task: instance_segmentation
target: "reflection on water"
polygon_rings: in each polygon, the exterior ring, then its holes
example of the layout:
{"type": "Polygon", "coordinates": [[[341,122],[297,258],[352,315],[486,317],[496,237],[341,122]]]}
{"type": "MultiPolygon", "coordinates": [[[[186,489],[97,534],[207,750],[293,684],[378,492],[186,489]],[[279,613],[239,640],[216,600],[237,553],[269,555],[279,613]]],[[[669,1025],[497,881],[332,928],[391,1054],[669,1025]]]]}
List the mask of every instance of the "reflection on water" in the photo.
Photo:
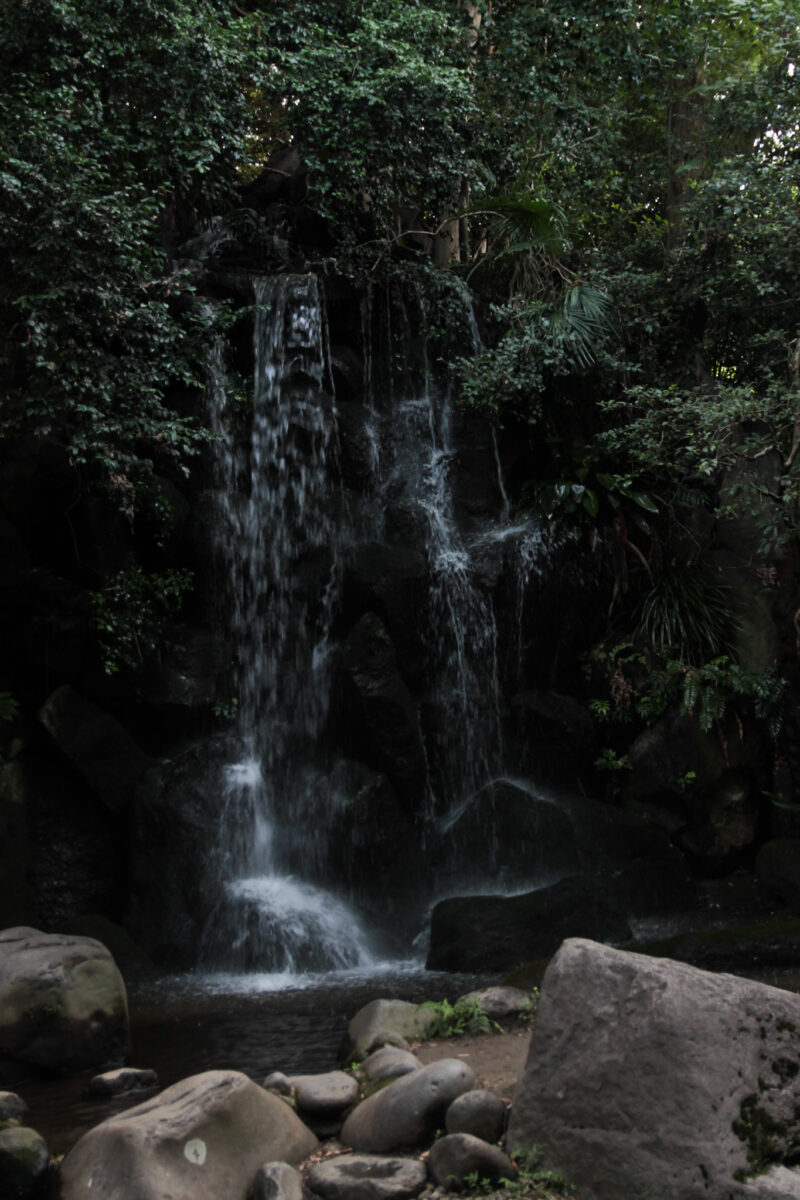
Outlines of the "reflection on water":
{"type": "MultiPolygon", "coordinates": [[[[455,999],[466,991],[499,982],[497,976],[452,975],[427,972],[416,963],[391,963],[382,970],[373,968],[298,979],[279,974],[185,975],[129,987],[133,1050],[130,1065],[156,1069],[162,1089],[194,1073],[212,1069],[236,1069],[259,1082],[273,1070],[297,1073],[325,1071],[337,1065],[337,1053],[350,1018],[366,1003],[380,997],[400,998],[419,1003],[426,999],[455,999]]],[[[82,1096],[91,1072],[71,1079],[30,1084],[17,1089],[31,1108],[27,1121],[45,1137],[53,1154],[65,1153],[86,1130],[110,1116],[149,1098],[150,1092],[113,1101],[89,1100],[82,1096]]]]}

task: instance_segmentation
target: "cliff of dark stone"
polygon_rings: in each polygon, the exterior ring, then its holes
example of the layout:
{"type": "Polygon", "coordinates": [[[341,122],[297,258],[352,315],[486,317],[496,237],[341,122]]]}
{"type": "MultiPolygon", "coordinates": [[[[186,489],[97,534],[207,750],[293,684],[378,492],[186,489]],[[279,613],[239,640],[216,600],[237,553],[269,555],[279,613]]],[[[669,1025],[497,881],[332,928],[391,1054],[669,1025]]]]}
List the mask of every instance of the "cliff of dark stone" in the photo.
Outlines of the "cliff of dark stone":
{"type": "MultiPolygon", "coordinates": [[[[0,468],[0,546],[4,563],[0,611],[7,688],[21,704],[21,715],[3,729],[5,762],[0,772],[0,829],[3,833],[0,925],[32,922],[52,931],[89,912],[127,926],[165,966],[191,963],[210,900],[204,895],[203,850],[213,838],[220,797],[204,751],[194,772],[195,748],[225,737],[233,690],[231,651],[208,588],[218,570],[211,538],[207,460],[188,479],[162,479],[170,504],[168,527],[158,541],[144,520],[129,525],[109,500],[92,492],[55,443],[7,443],[0,468]],[[165,627],[158,652],[113,676],[103,674],[90,597],[116,572],[139,561],[149,569],[190,568],[197,583],[182,612],[165,627]]],[[[336,388],[338,463],[332,496],[363,528],[342,559],[341,604],[335,618],[334,675],[326,747],[337,804],[326,820],[326,855],[315,865],[319,880],[337,883],[361,904],[382,896],[388,923],[411,935],[425,909],[419,865],[424,852],[427,895],[459,892],[458,873],[485,888],[500,879],[517,888],[532,871],[544,882],[573,872],[573,840],[559,830],[566,810],[552,808],[526,841],[517,835],[537,808],[524,796],[525,822],[514,816],[519,794],[489,812],[486,797],[434,836],[425,826],[430,801],[460,770],[440,748],[461,735],[431,684],[432,671],[447,667],[421,614],[436,593],[424,506],[397,481],[377,496],[373,464],[375,412],[386,422],[391,398],[422,386],[426,331],[416,328],[412,297],[386,294],[331,275],[325,279],[331,373],[336,388]],[[400,374],[391,360],[387,332],[402,310],[407,325],[400,374]],[[380,502],[380,521],[366,516],[380,502]]],[[[568,542],[553,545],[526,574],[510,539],[495,536],[506,499],[497,453],[514,501],[538,453],[513,426],[494,436],[482,418],[454,414],[450,479],[453,522],[469,550],[473,609],[494,613],[499,728],[505,745],[504,774],[547,778],[568,789],[597,791],[602,781],[591,768],[606,732],[592,724],[579,659],[600,632],[607,603],[609,557],[568,542]]],[[[796,813],[764,803],[765,791],[792,798],[799,769],[790,751],[774,757],[765,735],[731,721],[716,733],[702,734],[692,719],[670,712],[626,746],[632,767],[615,801],[678,845],[693,872],[713,876],[751,863],[759,844],[771,837],[800,837],[796,813]]],[[[322,234],[296,197],[254,189],[236,219],[218,223],[182,248],[209,296],[247,301],[252,272],[303,271],[322,234]]],[[[733,577],[740,655],[759,670],[791,656],[797,586],[791,568],[776,577],[761,574],[750,526],[729,522],[704,529],[704,553],[733,577]]],[[[251,330],[238,329],[228,354],[244,376],[252,370],[251,330]]],[[[298,574],[298,587],[317,598],[326,569],[309,561],[298,574]]],[[[783,701],[785,746],[800,718],[791,686],[783,701]]],[[[491,700],[475,678],[471,682],[476,726],[491,700]]],[[[450,332],[461,353],[469,353],[467,326],[450,332]]],[[[203,397],[186,394],[178,403],[202,413],[203,397]]],[[[406,451],[396,439],[391,452],[398,462],[406,451]]],[[[603,887],[601,868],[584,876],[603,887]]],[[[693,902],[686,884],[677,906],[693,902]]],[[[629,895],[615,912],[631,915],[629,895]]]]}

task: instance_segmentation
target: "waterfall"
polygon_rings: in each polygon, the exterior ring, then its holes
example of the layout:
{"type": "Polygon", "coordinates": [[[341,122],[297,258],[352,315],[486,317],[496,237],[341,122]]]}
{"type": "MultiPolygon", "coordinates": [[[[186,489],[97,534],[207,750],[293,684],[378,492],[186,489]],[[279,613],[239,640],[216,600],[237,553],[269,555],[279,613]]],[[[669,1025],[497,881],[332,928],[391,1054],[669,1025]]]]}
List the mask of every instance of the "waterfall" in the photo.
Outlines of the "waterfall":
{"type": "MultiPolygon", "coordinates": [[[[425,637],[429,649],[431,727],[426,748],[432,778],[431,817],[446,819],[453,810],[497,773],[502,756],[496,625],[491,599],[477,584],[469,546],[457,526],[451,474],[456,453],[452,429],[453,411],[451,389],[436,386],[428,359],[427,346],[423,341],[423,380],[417,393],[394,404],[392,424],[394,467],[386,490],[401,491],[424,515],[430,585],[425,637]]],[[[420,329],[428,325],[425,303],[420,303],[420,329]]],[[[470,333],[477,335],[471,308],[467,305],[470,333]]]]}
{"type": "Polygon", "coordinates": [[[324,847],[324,809],[317,803],[326,775],[317,747],[327,714],[330,685],[329,635],[339,589],[341,527],[332,482],[336,473],[335,406],[325,386],[328,367],[327,328],[317,281],[313,275],[284,275],[255,281],[254,398],[248,421],[237,412],[217,359],[210,391],[211,425],[216,437],[216,531],[227,623],[235,646],[238,725],[222,803],[219,842],[212,861],[221,894],[204,936],[203,957],[209,964],[286,971],[330,969],[369,962],[368,942],[352,910],[313,881],[324,847]]]}

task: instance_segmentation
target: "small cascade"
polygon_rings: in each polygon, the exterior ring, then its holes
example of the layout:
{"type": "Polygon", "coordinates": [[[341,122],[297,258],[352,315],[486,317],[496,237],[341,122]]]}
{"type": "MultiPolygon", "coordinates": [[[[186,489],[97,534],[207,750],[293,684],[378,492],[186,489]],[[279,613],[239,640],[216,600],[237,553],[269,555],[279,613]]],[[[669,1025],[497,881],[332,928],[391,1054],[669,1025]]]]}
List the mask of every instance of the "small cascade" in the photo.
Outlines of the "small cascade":
{"type": "Polygon", "coordinates": [[[370,961],[366,941],[354,913],[312,881],[325,840],[324,813],[305,823],[325,765],[317,762],[317,745],[326,719],[330,686],[329,632],[338,594],[340,525],[330,479],[335,476],[335,410],[325,387],[327,368],[326,323],[315,276],[285,275],[256,280],[254,402],[247,436],[229,398],[218,360],[210,393],[213,429],[217,437],[217,550],[223,566],[226,621],[235,645],[238,708],[237,755],[227,768],[218,846],[214,858],[221,895],[204,937],[203,958],[210,965],[300,971],[358,965],[370,961]],[[303,821],[303,847],[298,847],[297,824],[303,821]]]}
{"type": "MultiPolygon", "coordinates": [[[[432,780],[432,817],[445,819],[450,811],[497,773],[502,755],[496,624],[490,597],[477,584],[468,545],[457,527],[450,470],[456,453],[452,433],[452,400],[448,391],[436,388],[425,352],[422,393],[395,403],[393,412],[394,468],[388,485],[424,514],[430,586],[426,636],[429,646],[431,685],[428,757],[432,780]]],[[[426,312],[421,305],[420,326],[426,328],[426,312]]]]}

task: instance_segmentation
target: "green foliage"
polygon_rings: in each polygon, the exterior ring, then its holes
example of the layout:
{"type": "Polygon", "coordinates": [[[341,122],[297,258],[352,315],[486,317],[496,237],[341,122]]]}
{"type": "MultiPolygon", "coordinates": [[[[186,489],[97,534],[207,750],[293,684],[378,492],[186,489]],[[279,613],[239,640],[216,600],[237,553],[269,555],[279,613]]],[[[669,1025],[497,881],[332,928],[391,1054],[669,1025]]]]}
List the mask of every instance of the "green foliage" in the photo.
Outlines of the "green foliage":
{"type": "Polygon", "coordinates": [[[339,251],[363,234],[390,238],[397,233],[397,205],[412,205],[438,225],[444,207],[458,202],[460,176],[468,169],[468,124],[476,112],[468,71],[469,48],[465,14],[442,0],[406,4],[400,0],[367,0],[355,6],[334,0],[291,0],[277,9],[265,4],[257,19],[258,34],[263,40],[263,66],[259,81],[261,100],[282,114],[282,137],[300,145],[312,171],[311,186],[314,207],[334,222],[339,251]]]}
{"type": "Polygon", "coordinates": [[[6,383],[3,398],[5,433],[27,433],[60,443],[88,484],[109,488],[130,515],[142,481],[157,467],[181,464],[197,450],[202,435],[195,424],[166,403],[168,388],[201,388],[211,315],[191,302],[192,280],[168,262],[169,241],[199,212],[210,212],[231,196],[248,120],[242,79],[248,62],[248,45],[239,41],[227,5],[213,1],[100,0],[88,8],[74,0],[12,0],[0,11],[0,122],[3,128],[3,156],[0,165],[0,251],[5,267],[0,285],[0,339],[6,383]]]}
{"type": "Polygon", "coordinates": [[[146,656],[158,648],[167,624],[180,610],[185,593],[192,587],[193,577],[191,571],[174,569],[159,573],[146,573],[137,566],[121,571],[111,579],[101,591],[92,593],[94,620],[106,673],[113,674],[123,668],[136,668],[146,656]]]}
{"type": "Polygon", "coordinates": [[[19,710],[19,705],[16,699],[8,692],[0,692],[0,719],[5,720],[12,720],[17,714],[19,710]]]}
{"type": "Polygon", "coordinates": [[[735,623],[728,601],[729,589],[709,576],[698,564],[673,560],[664,565],[639,603],[634,639],[662,657],[678,657],[686,663],[701,663],[710,657],[718,656],[729,647],[735,623]]]}
{"type": "Polygon", "coordinates": [[[502,1028],[498,1023],[490,1019],[476,1000],[460,1000],[454,1005],[445,999],[441,1001],[426,1001],[420,1007],[435,1015],[436,1020],[431,1026],[428,1037],[452,1037],[464,1034],[485,1034],[502,1028]]]}

